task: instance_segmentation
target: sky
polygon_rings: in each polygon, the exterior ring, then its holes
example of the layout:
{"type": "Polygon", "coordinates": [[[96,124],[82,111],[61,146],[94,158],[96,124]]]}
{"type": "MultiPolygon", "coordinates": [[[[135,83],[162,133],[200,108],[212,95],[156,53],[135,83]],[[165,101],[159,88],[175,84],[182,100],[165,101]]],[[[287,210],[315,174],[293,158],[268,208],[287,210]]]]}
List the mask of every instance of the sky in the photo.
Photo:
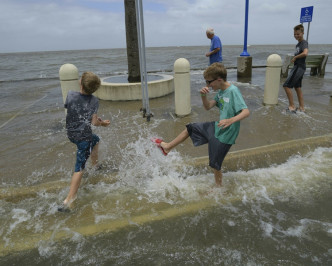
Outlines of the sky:
{"type": "MultiPolygon", "coordinates": [[[[0,0],[0,53],[17,52],[70,50],[122,48],[126,47],[124,8],[124,0],[0,0]]],[[[245,17],[246,0],[143,0],[145,43],[147,47],[209,45],[210,41],[206,37],[205,32],[207,28],[214,28],[215,34],[219,36],[224,45],[243,45],[244,41],[245,17]]],[[[314,6],[312,19],[309,32],[309,44],[332,44],[331,26],[332,22],[332,0],[249,0],[248,37],[247,41],[249,45],[264,44],[296,44],[293,34],[293,27],[300,23],[301,8],[305,7],[314,6]]],[[[306,37],[309,23],[304,23],[306,37]]]]}

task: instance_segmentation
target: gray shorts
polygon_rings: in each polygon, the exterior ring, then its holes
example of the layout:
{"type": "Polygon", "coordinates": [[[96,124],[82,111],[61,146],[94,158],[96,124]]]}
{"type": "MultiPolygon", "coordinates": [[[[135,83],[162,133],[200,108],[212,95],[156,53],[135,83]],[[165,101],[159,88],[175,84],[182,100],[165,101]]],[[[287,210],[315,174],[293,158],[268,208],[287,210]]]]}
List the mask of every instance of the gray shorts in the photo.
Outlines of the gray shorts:
{"type": "Polygon", "coordinates": [[[292,68],[288,77],[283,85],[283,87],[294,88],[298,88],[302,87],[302,80],[306,69],[305,66],[294,65],[294,67],[292,68]]]}
{"type": "Polygon", "coordinates": [[[209,166],[217,170],[221,170],[221,167],[224,159],[230,149],[232,145],[223,143],[218,140],[215,136],[215,122],[206,122],[202,123],[193,123],[186,125],[189,135],[192,140],[194,146],[199,146],[208,143],[209,162],[209,166]]]}

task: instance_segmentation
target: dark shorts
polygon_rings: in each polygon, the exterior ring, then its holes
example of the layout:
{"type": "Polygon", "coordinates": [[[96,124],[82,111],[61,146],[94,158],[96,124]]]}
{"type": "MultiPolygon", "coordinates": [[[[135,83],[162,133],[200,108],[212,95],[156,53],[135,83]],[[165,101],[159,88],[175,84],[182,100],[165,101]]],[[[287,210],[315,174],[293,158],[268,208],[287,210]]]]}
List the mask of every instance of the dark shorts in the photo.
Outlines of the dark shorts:
{"type": "Polygon", "coordinates": [[[85,165],[90,155],[92,150],[94,147],[99,141],[100,140],[98,136],[94,134],[92,136],[92,141],[79,141],[69,140],[78,146],[77,147],[77,151],[75,167],[75,172],[79,172],[85,169],[85,165]]]}
{"type": "Polygon", "coordinates": [[[304,66],[294,65],[294,67],[292,68],[288,77],[283,85],[283,87],[294,88],[298,88],[302,87],[302,82],[303,76],[305,72],[306,68],[304,66]]]}
{"type": "Polygon", "coordinates": [[[215,136],[215,122],[207,122],[203,123],[193,123],[186,125],[189,135],[192,140],[194,146],[199,146],[208,143],[209,162],[209,166],[217,170],[221,170],[221,167],[224,159],[230,149],[232,145],[223,143],[218,140],[215,136]]]}

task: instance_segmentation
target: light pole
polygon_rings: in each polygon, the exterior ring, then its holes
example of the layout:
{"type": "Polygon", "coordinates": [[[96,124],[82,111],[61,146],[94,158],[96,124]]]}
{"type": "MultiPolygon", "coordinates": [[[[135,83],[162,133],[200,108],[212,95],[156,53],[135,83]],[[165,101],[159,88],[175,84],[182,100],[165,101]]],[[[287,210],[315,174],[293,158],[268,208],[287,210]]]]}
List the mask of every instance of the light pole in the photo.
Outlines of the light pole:
{"type": "Polygon", "coordinates": [[[246,0],[245,15],[245,27],[244,40],[244,44],[243,51],[237,59],[237,77],[240,78],[251,78],[252,72],[252,58],[248,52],[247,51],[247,45],[248,25],[248,16],[249,4],[249,0],[246,0]]]}
{"type": "Polygon", "coordinates": [[[245,27],[244,40],[244,44],[243,51],[240,56],[250,56],[250,55],[247,51],[247,44],[248,22],[248,14],[249,4],[249,0],[246,0],[245,15],[245,27]]]}

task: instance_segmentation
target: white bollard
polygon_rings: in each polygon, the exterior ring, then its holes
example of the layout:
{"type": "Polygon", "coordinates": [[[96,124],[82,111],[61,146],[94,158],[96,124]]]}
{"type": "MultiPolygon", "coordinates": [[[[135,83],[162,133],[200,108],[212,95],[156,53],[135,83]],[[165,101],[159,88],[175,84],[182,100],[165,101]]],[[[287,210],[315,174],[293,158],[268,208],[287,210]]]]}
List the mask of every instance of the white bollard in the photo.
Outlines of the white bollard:
{"type": "Polygon", "coordinates": [[[264,97],[264,101],[262,102],[266,105],[276,105],[278,102],[278,98],[280,83],[280,78],[282,63],[281,57],[277,54],[271,54],[267,59],[267,64],[265,82],[264,97]]]}
{"type": "Polygon", "coordinates": [[[184,58],[180,58],[175,61],[174,66],[174,80],[175,102],[175,114],[178,116],[185,116],[191,113],[191,100],[190,77],[190,64],[188,60],[184,58]]]}
{"type": "Polygon", "coordinates": [[[78,70],[76,66],[72,64],[65,64],[60,67],[59,74],[60,81],[62,92],[63,99],[63,103],[65,103],[67,95],[69,90],[76,91],[80,91],[79,76],[78,70]]]}

